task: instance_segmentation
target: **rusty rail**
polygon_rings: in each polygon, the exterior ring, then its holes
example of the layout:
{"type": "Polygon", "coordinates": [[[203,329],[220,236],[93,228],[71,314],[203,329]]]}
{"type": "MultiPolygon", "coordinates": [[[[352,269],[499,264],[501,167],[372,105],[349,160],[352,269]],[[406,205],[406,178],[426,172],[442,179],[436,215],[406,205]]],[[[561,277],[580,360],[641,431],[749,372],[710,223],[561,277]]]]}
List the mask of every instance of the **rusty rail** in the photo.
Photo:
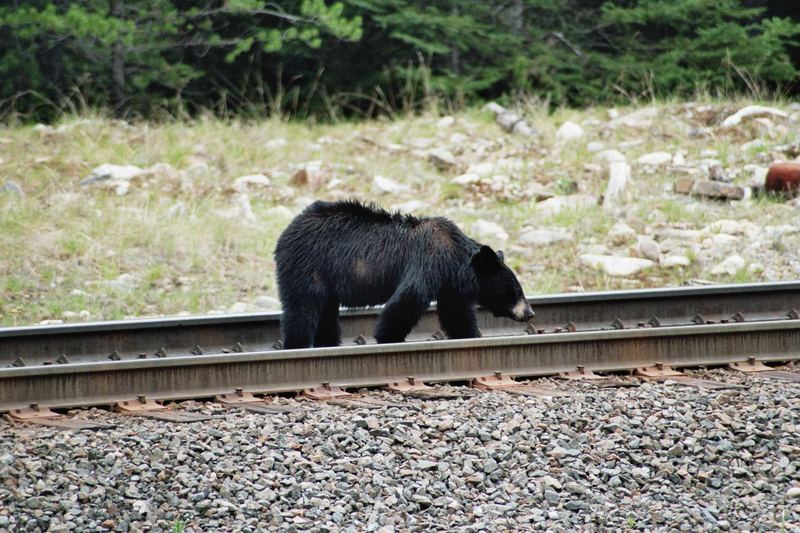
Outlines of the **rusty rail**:
{"type": "MultiPolygon", "coordinates": [[[[138,361],[142,359],[167,359],[250,352],[266,352],[274,349],[280,335],[280,313],[186,317],[28,327],[0,328],[0,369],[15,366],[63,365],[107,361],[138,361]]],[[[534,322],[536,331],[553,332],[560,330],[595,331],[653,325],[683,325],[701,322],[779,320],[792,310],[800,308],[800,282],[771,283],[547,295],[528,298],[537,314],[534,322]]],[[[362,335],[369,344],[379,309],[343,310],[341,319],[344,343],[349,344],[362,335]]],[[[485,311],[478,310],[479,326],[486,337],[526,334],[525,326],[504,318],[495,318],[485,311]]],[[[407,340],[415,341],[437,338],[438,321],[433,307],[423,318],[407,340]]]]}
{"type": "Polygon", "coordinates": [[[622,370],[661,363],[677,367],[721,364],[747,360],[754,356],[763,361],[792,361],[800,359],[800,319],[786,316],[783,320],[683,326],[649,327],[584,332],[523,335],[477,339],[406,343],[197,356],[189,358],[164,358],[129,361],[114,361],[0,369],[0,412],[38,403],[43,406],[67,407],[106,404],[144,396],[149,399],[177,399],[210,397],[239,389],[253,393],[272,393],[301,390],[325,382],[344,387],[377,386],[415,376],[417,380],[436,382],[470,379],[495,372],[516,376],[548,375],[582,368],[598,371],[622,370]]]}

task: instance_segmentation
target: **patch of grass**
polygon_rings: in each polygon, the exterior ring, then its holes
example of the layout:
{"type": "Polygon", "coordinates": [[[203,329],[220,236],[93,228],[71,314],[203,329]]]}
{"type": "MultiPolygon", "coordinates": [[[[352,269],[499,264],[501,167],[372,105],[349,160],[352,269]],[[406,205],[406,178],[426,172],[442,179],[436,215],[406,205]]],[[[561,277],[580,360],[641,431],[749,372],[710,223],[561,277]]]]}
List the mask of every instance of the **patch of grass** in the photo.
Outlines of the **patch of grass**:
{"type": "MultiPolygon", "coordinates": [[[[784,199],[766,196],[739,203],[707,202],[665,193],[664,187],[677,177],[667,172],[645,172],[634,163],[640,154],[658,150],[686,153],[689,161],[706,148],[715,148],[724,164],[729,157],[743,166],[757,153],[743,153],[738,147],[756,131],[746,130],[746,138],[725,132],[708,141],[686,137],[683,102],[655,102],[660,114],[649,129],[618,128],[613,131],[585,119],[608,120],[607,108],[549,110],[547,102],[531,100],[522,105],[526,120],[543,135],[536,140],[503,133],[491,114],[474,107],[458,114],[451,128],[438,127],[439,114],[433,113],[368,122],[323,125],[270,120],[219,120],[210,118],[166,123],[133,123],[125,127],[99,116],[64,117],[65,132],[44,134],[27,127],[2,127],[0,149],[5,179],[17,181],[26,193],[23,198],[0,193],[0,324],[9,325],[61,318],[66,311],[97,319],[112,319],[142,314],[206,313],[265,295],[276,296],[272,253],[277,239],[290,218],[269,216],[271,207],[286,206],[294,215],[307,199],[362,198],[388,206],[413,200],[425,202],[424,214],[449,216],[469,234],[470,224],[480,217],[500,224],[511,236],[503,247],[527,293],[609,289],[681,283],[690,277],[710,278],[710,264],[701,264],[691,251],[681,251],[694,262],[689,268],[655,269],[633,280],[613,279],[578,263],[580,248],[590,242],[605,243],[607,231],[617,219],[598,206],[565,210],[549,218],[538,211],[535,200],[521,200],[491,191],[477,195],[451,183],[453,171],[440,172],[429,163],[424,150],[413,146],[413,139],[430,138],[430,146],[453,150],[462,170],[471,164],[517,159],[521,170],[511,173],[511,182],[523,188],[534,179],[554,192],[567,193],[572,179],[578,183],[580,192],[597,196],[605,191],[608,170],[584,166],[596,162],[585,143],[595,140],[624,153],[634,168],[624,220],[637,229],[671,227],[700,229],[716,219],[750,220],[763,225],[787,224],[784,199]],[[136,178],[125,196],[117,196],[113,190],[77,185],[95,166],[105,163],[134,164],[146,168],[160,162],[174,166],[174,175],[136,178]],[[526,229],[552,226],[568,229],[574,241],[541,247],[523,245],[517,238],[526,229]],[[264,172],[271,181],[270,187],[251,187],[246,195],[255,220],[251,222],[237,211],[242,202],[231,184],[237,176],[264,172]],[[320,161],[327,182],[317,189],[290,185],[290,176],[313,160],[320,161]],[[583,125],[586,137],[563,147],[555,143],[555,130],[567,119],[583,125]],[[379,173],[409,186],[411,193],[380,194],[372,189],[372,178],[379,173]],[[131,291],[111,289],[99,282],[115,280],[122,274],[133,275],[131,291]],[[451,143],[453,133],[462,134],[466,140],[451,143]],[[407,151],[388,147],[389,143],[405,144],[407,151]]],[[[777,239],[768,251],[788,256],[793,250],[791,239],[777,239]]],[[[729,280],[750,281],[754,276],[742,271],[729,280]]],[[[628,254],[628,247],[618,246],[610,253],[628,254]]],[[[735,101],[725,107],[745,105],[747,101],[735,101]]]]}

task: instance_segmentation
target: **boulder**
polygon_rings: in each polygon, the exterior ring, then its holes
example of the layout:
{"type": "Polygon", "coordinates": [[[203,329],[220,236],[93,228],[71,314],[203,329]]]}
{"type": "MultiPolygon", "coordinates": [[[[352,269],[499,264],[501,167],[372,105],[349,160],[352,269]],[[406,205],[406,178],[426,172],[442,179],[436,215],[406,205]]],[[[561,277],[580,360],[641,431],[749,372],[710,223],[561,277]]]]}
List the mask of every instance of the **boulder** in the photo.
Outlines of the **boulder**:
{"type": "Polygon", "coordinates": [[[743,119],[750,118],[768,116],[773,116],[783,118],[789,117],[787,113],[779,109],[772,107],[755,105],[745,107],[723,120],[721,124],[722,128],[730,128],[739,125],[743,119]]]}
{"type": "Polygon", "coordinates": [[[642,155],[637,160],[638,163],[643,165],[656,166],[663,165],[672,162],[672,154],[666,152],[660,151],[642,155]]]}
{"type": "Polygon", "coordinates": [[[508,240],[509,235],[504,228],[493,222],[481,219],[479,219],[472,224],[472,232],[480,239],[489,239],[502,243],[508,240]]]}
{"type": "Polygon", "coordinates": [[[538,246],[546,246],[559,243],[568,242],[572,242],[574,239],[573,235],[567,230],[562,228],[546,229],[548,228],[540,228],[523,232],[516,241],[520,244],[538,246]]]}
{"type": "Polygon", "coordinates": [[[624,244],[628,241],[636,236],[636,231],[627,224],[625,222],[619,221],[610,228],[607,235],[608,240],[613,244],[618,245],[624,244]]]}
{"type": "Polygon", "coordinates": [[[380,175],[376,175],[373,180],[373,188],[376,192],[381,193],[400,194],[412,191],[409,187],[394,180],[380,175]]]}
{"type": "Polygon", "coordinates": [[[582,262],[590,266],[596,270],[604,272],[611,276],[622,277],[630,276],[657,265],[653,261],[641,258],[612,256],[606,255],[583,254],[579,257],[582,262]]]}
{"type": "Polygon", "coordinates": [[[567,143],[579,139],[584,136],[584,131],[581,126],[571,121],[567,121],[560,126],[556,133],[556,137],[557,141],[567,143]]]}

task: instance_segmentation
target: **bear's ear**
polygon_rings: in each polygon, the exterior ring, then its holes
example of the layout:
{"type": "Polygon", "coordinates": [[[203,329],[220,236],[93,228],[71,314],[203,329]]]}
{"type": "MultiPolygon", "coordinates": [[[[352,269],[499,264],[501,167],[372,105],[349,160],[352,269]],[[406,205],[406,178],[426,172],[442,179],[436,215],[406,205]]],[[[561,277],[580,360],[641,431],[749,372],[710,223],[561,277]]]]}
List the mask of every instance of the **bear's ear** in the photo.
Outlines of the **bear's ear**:
{"type": "Polygon", "coordinates": [[[501,264],[499,257],[489,246],[483,245],[477,253],[472,258],[471,262],[476,272],[480,274],[490,274],[498,270],[501,264]]]}
{"type": "Polygon", "coordinates": [[[504,262],[504,254],[502,250],[498,250],[496,253],[496,254],[498,258],[501,262],[504,262]]]}

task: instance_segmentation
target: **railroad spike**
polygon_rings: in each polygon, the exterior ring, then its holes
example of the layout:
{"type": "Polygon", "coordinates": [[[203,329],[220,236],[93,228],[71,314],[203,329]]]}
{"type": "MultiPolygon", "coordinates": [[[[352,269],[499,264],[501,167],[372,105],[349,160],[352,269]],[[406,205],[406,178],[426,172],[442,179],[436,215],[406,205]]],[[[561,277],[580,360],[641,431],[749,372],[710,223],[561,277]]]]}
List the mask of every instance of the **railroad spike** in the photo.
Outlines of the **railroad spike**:
{"type": "Polygon", "coordinates": [[[155,356],[159,358],[163,358],[167,357],[167,353],[164,347],[162,345],[154,354],[155,356]]]}
{"type": "Polygon", "coordinates": [[[367,343],[366,339],[363,334],[359,334],[354,340],[353,342],[357,345],[366,345],[367,343]]]}
{"type": "Polygon", "coordinates": [[[121,360],[121,358],[119,352],[116,350],[113,351],[113,352],[108,355],[108,359],[115,361],[117,361],[121,360]]]}
{"type": "Polygon", "coordinates": [[[57,357],[56,362],[59,364],[69,364],[69,361],[66,355],[64,354],[62,354],[58,359],[57,357]]]}
{"type": "Polygon", "coordinates": [[[138,356],[139,359],[146,359],[148,355],[149,354],[142,352],[144,353],[139,353],[138,356]]]}
{"type": "Polygon", "coordinates": [[[741,311],[737,311],[730,319],[736,322],[744,322],[746,321],[745,317],[741,311]]]}
{"type": "Polygon", "coordinates": [[[649,324],[653,327],[659,327],[663,326],[661,321],[657,316],[653,316],[653,317],[649,319],[648,324],[649,324]]]}
{"type": "Polygon", "coordinates": [[[800,311],[797,309],[791,309],[787,314],[787,318],[795,320],[800,319],[800,311]]]}
{"type": "Polygon", "coordinates": [[[567,325],[565,326],[565,330],[569,332],[575,332],[577,331],[577,327],[574,322],[570,321],[569,321],[567,325]]]}
{"type": "Polygon", "coordinates": [[[432,340],[436,340],[436,341],[445,339],[445,335],[441,330],[437,329],[432,335],[432,340]]]}
{"type": "Polygon", "coordinates": [[[274,350],[281,350],[283,347],[283,343],[281,338],[271,345],[274,350]]]}
{"type": "Polygon", "coordinates": [[[204,352],[200,346],[196,344],[192,350],[189,352],[192,353],[194,355],[202,355],[205,353],[204,352]]]}
{"type": "Polygon", "coordinates": [[[241,343],[237,341],[237,343],[232,347],[232,351],[237,353],[241,353],[244,352],[244,349],[241,343]]]}
{"type": "Polygon", "coordinates": [[[11,365],[13,367],[24,367],[27,365],[26,364],[24,360],[20,355],[11,365]]]}
{"type": "Polygon", "coordinates": [[[610,325],[615,329],[620,330],[625,329],[625,325],[624,324],[620,318],[618,318],[610,325]]]}
{"type": "Polygon", "coordinates": [[[709,322],[700,314],[696,314],[692,319],[692,320],[695,324],[700,325],[706,324],[709,322]]]}

